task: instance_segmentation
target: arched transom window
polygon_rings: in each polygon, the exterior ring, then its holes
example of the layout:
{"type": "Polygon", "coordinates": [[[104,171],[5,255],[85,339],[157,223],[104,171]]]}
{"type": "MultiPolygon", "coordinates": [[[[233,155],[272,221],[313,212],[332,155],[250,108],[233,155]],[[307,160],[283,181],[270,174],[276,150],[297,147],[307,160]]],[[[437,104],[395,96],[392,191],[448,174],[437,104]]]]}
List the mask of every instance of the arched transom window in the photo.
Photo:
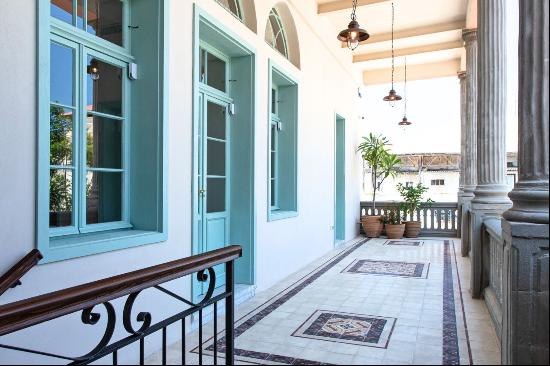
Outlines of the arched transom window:
{"type": "Polygon", "coordinates": [[[219,3],[240,19],[243,20],[243,16],[241,6],[239,0],[217,0],[219,3]]]}
{"type": "Polygon", "coordinates": [[[282,54],[287,58],[289,57],[287,41],[284,27],[280,16],[276,9],[272,9],[270,13],[266,31],[266,40],[274,49],[278,51],[282,54]]]}

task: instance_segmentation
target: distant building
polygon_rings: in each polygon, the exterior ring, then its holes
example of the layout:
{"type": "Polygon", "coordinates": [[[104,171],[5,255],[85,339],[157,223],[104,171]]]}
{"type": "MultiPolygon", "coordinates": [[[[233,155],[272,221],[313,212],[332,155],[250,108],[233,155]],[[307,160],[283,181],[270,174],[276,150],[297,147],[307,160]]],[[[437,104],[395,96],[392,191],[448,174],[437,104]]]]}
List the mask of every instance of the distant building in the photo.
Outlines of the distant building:
{"type": "MultiPolygon", "coordinates": [[[[398,174],[395,179],[389,178],[380,186],[380,190],[377,193],[377,201],[399,201],[401,198],[397,190],[397,184],[401,183],[404,185],[414,185],[421,183],[429,188],[426,198],[430,198],[437,202],[455,202],[457,199],[457,193],[459,189],[460,179],[460,154],[448,153],[417,153],[415,154],[405,154],[399,155],[401,162],[398,168],[398,174]]],[[[507,153],[507,172],[508,182],[511,191],[517,179],[518,170],[517,157],[517,153],[507,153]]],[[[372,179],[370,170],[365,166],[363,178],[362,200],[372,200],[372,179]]]]}

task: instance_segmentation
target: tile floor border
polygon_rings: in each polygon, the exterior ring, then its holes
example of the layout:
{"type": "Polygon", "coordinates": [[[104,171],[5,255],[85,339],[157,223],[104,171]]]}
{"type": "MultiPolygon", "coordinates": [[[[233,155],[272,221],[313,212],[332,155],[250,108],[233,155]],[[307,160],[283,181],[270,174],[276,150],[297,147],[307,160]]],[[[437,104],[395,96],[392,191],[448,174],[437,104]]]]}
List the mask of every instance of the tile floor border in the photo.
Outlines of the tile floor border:
{"type": "MultiPolygon", "coordinates": [[[[443,347],[442,364],[460,365],[460,349],[467,348],[470,365],[472,363],[472,355],[470,343],[468,336],[463,297],[457,260],[455,254],[456,282],[461,293],[455,295],[455,279],[453,275],[453,255],[451,251],[454,246],[454,241],[439,239],[444,244],[443,257],[443,319],[442,323],[443,347]],[[458,334],[459,330],[457,320],[461,312],[463,316],[463,325],[466,330],[466,347],[460,346],[458,334]],[[461,311],[456,307],[461,306],[461,311]]],[[[350,246],[340,251],[297,281],[242,317],[236,323],[235,337],[238,337],[299,293],[332,268],[365,244],[369,239],[351,242],[350,246]]],[[[235,353],[239,361],[252,363],[261,362],[287,364],[306,364],[313,365],[330,364],[325,362],[313,361],[276,354],[271,354],[241,349],[236,349],[235,353]]],[[[211,344],[204,349],[205,355],[211,353],[213,348],[212,337],[203,344],[211,344]]],[[[218,343],[218,352],[223,352],[225,341],[222,336],[218,343]]],[[[198,346],[190,352],[198,354],[198,346]]],[[[465,329],[460,329],[461,333],[465,329]]]]}

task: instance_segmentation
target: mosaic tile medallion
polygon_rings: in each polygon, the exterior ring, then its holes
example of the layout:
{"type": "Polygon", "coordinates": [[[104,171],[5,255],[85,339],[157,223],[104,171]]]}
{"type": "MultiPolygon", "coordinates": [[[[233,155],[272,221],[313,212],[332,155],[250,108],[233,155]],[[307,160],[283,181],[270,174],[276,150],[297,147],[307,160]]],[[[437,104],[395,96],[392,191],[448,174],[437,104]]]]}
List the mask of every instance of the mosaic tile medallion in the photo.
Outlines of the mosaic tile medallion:
{"type": "Polygon", "coordinates": [[[384,245],[393,246],[408,246],[419,247],[424,245],[424,242],[419,240],[389,240],[384,243],[384,245]]]}
{"type": "Polygon", "coordinates": [[[314,313],[301,327],[294,332],[292,336],[296,337],[328,341],[380,348],[387,348],[395,324],[396,318],[379,317],[366,315],[352,314],[319,310],[314,313]]]}
{"type": "Polygon", "coordinates": [[[341,273],[345,273],[390,276],[413,278],[419,278],[423,279],[427,278],[429,270],[429,263],[417,263],[399,262],[387,261],[365,260],[360,260],[356,260],[341,273]]]}

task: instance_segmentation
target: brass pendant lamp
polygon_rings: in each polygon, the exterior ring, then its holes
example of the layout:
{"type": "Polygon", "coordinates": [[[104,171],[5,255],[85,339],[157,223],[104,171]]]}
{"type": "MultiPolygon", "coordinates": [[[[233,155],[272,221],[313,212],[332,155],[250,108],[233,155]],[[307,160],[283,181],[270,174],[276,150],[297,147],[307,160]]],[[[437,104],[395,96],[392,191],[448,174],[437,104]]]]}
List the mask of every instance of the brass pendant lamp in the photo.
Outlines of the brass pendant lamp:
{"type": "Polygon", "coordinates": [[[353,10],[351,16],[351,21],[348,26],[348,28],[340,32],[337,38],[342,42],[346,43],[349,49],[353,51],[358,47],[360,43],[367,40],[370,36],[367,31],[361,28],[357,20],[356,16],[357,0],[353,0],[353,10]]]}
{"type": "Polygon", "coordinates": [[[391,36],[392,42],[391,46],[392,56],[392,79],[391,83],[392,83],[391,89],[388,95],[383,98],[383,100],[389,102],[392,107],[394,107],[397,101],[402,100],[402,97],[397,94],[394,88],[395,61],[394,42],[394,26],[395,16],[394,5],[392,2],[392,27],[391,36]]]}
{"type": "Polygon", "coordinates": [[[412,123],[407,118],[407,62],[405,58],[405,75],[404,94],[404,116],[402,120],[397,124],[400,126],[404,128],[409,127],[412,123]]]}

